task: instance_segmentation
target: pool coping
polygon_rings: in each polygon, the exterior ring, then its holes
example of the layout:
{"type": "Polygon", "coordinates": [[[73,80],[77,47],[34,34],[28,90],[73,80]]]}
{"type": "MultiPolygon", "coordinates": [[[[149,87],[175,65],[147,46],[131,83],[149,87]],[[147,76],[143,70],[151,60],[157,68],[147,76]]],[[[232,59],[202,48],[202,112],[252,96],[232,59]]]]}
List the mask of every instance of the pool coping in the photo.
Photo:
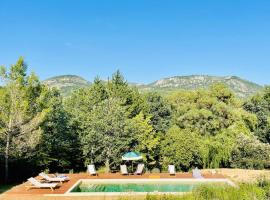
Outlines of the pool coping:
{"type": "Polygon", "coordinates": [[[70,192],[79,184],[84,181],[90,181],[94,183],[116,183],[114,182],[121,183],[131,183],[156,182],[167,182],[171,181],[175,182],[200,183],[208,183],[210,182],[217,183],[219,182],[226,183],[231,186],[235,187],[236,185],[230,180],[226,178],[218,178],[210,179],[202,178],[204,179],[184,178],[169,178],[155,179],[151,179],[147,178],[149,179],[80,179],[73,184],[64,194],[43,194],[46,196],[100,196],[98,197],[105,196],[125,196],[144,195],[144,196],[149,194],[152,195],[164,195],[168,194],[173,195],[182,195],[191,192],[70,192]]]}

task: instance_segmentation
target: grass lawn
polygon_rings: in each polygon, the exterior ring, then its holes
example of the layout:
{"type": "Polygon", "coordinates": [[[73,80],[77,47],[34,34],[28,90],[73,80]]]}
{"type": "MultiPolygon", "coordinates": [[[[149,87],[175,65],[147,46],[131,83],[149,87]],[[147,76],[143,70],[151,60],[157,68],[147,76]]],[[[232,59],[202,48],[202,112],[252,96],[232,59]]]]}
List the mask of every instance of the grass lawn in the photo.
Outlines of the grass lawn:
{"type": "Polygon", "coordinates": [[[7,185],[0,185],[0,194],[1,194],[7,191],[12,188],[12,187],[16,185],[17,184],[9,184],[7,185]]]}

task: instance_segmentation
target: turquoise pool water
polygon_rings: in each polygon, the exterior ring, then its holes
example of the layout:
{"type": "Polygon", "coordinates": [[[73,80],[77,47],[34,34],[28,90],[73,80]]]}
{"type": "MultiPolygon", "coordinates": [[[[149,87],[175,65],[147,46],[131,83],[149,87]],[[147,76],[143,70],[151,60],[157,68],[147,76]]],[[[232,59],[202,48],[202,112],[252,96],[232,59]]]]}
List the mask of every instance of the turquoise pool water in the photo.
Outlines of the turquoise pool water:
{"type": "Polygon", "coordinates": [[[79,185],[74,188],[71,192],[189,192],[199,184],[177,183],[109,183],[111,184],[101,183],[96,184],[90,183],[80,183],[79,185]]]}

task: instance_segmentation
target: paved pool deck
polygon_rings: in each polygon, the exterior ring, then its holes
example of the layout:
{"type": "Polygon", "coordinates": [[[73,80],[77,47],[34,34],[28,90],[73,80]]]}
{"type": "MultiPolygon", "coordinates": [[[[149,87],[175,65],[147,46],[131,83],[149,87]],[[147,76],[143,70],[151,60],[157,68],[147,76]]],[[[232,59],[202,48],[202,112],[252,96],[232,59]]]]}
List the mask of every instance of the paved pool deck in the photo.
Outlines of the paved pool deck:
{"type": "MultiPolygon", "coordinates": [[[[4,193],[0,196],[0,199],[33,199],[31,200],[38,199],[63,199],[58,197],[52,198],[47,198],[46,196],[61,194],[65,194],[75,183],[81,179],[169,179],[167,178],[174,179],[193,179],[192,174],[190,173],[177,173],[174,177],[167,173],[146,173],[142,175],[132,175],[124,176],[118,173],[100,174],[97,176],[92,176],[86,173],[80,173],[76,174],[68,174],[70,181],[58,185],[60,186],[53,191],[49,189],[32,189],[28,190],[27,188],[30,184],[29,182],[25,182],[19,185],[15,186],[8,191],[4,193]]],[[[202,173],[203,177],[210,180],[213,179],[222,179],[227,178],[222,175],[218,174],[202,173]]],[[[38,176],[35,178],[40,179],[38,176]]],[[[66,197],[65,200],[70,198],[66,197]]]]}

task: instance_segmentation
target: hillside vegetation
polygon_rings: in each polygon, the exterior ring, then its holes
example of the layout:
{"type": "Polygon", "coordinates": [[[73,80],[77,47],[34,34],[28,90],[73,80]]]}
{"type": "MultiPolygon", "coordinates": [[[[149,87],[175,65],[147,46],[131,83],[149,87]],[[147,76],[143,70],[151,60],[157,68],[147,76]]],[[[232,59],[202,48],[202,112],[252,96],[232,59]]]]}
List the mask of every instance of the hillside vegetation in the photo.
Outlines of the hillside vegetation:
{"type": "Polygon", "coordinates": [[[89,86],[90,84],[91,83],[79,76],[73,75],[61,75],[63,76],[58,76],[47,79],[44,81],[42,82],[52,88],[53,87],[54,87],[60,90],[63,95],[63,96],[67,96],[71,95],[72,91],[89,86]]]}
{"type": "MultiPolygon", "coordinates": [[[[240,78],[235,76],[220,77],[216,76],[200,75],[192,75],[190,76],[178,76],[161,79],[149,84],[143,84],[129,83],[130,85],[135,86],[142,92],[151,92],[156,91],[154,92],[170,93],[179,90],[184,89],[188,90],[203,89],[209,88],[212,84],[217,83],[222,83],[226,85],[239,97],[244,98],[256,93],[263,88],[257,84],[240,78]]],[[[85,87],[90,85],[90,83],[81,77],[77,76],[69,75],[65,75],[61,76],[53,77],[44,81],[49,87],[55,87],[59,89],[64,96],[70,96],[71,92],[77,89],[85,87]]]]}
{"type": "MultiPolygon", "coordinates": [[[[33,74],[27,74],[27,66],[21,57],[11,68],[0,67],[0,76],[4,80],[4,84],[0,91],[0,173],[5,176],[6,181],[18,181],[44,170],[52,172],[84,171],[87,164],[94,163],[97,169],[105,169],[104,171],[118,170],[122,162],[121,158],[123,154],[129,151],[136,151],[142,155],[147,171],[154,172],[167,170],[168,164],[174,164],[177,171],[189,171],[193,168],[221,168],[270,169],[270,87],[266,87],[259,93],[249,98],[241,99],[224,83],[217,82],[204,89],[186,90],[180,90],[164,95],[154,92],[139,92],[137,88],[129,85],[119,71],[113,74],[111,78],[106,82],[97,78],[90,86],[86,81],[76,77],[78,83],[83,82],[84,87],[64,98],[55,87],[51,88],[44,84],[33,74]],[[20,165],[20,172],[16,167],[20,165]]],[[[65,81],[57,81],[62,86],[73,86],[64,82],[74,80],[72,76],[64,77],[65,81]]],[[[50,83],[56,83],[52,79],[50,83]]]]}

